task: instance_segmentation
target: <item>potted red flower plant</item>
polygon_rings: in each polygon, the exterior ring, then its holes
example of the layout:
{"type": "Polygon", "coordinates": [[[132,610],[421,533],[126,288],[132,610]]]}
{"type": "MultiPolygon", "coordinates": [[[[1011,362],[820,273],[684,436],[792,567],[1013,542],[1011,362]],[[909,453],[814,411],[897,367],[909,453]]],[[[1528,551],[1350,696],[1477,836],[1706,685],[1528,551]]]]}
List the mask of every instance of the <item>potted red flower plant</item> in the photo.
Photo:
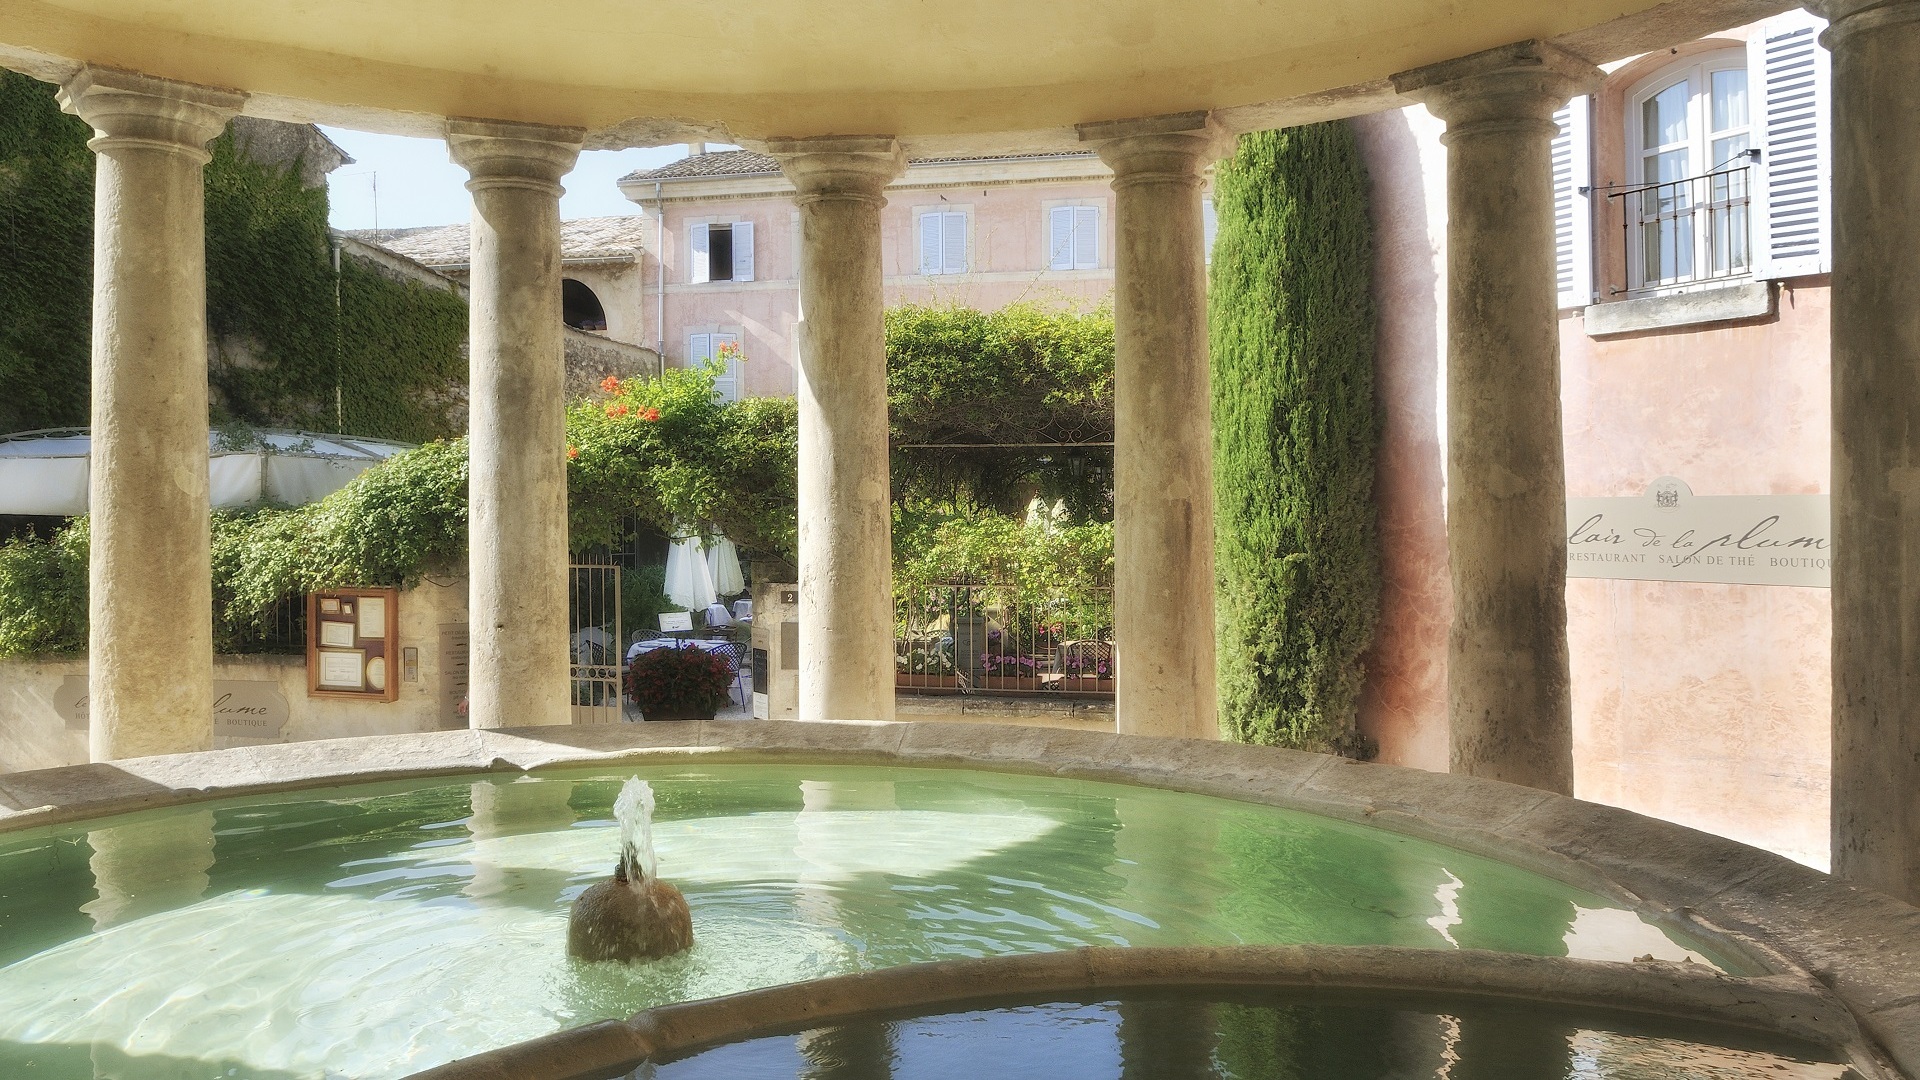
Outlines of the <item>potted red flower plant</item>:
{"type": "Polygon", "coordinates": [[[671,720],[712,719],[720,707],[729,700],[736,673],[726,655],[689,646],[653,649],[636,656],[625,674],[627,694],[639,708],[645,720],[671,720]]]}

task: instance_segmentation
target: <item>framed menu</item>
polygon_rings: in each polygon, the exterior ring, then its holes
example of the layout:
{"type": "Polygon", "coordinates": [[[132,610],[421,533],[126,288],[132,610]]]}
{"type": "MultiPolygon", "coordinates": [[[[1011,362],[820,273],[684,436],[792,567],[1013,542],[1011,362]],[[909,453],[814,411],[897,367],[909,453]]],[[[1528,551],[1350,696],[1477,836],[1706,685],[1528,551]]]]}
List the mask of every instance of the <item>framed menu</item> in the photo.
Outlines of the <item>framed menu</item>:
{"type": "Polygon", "coordinates": [[[309,594],[307,606],[309,694],[314,697],[336,697],[390,702],[398,699],[398,680],[388,676],[399,664],[398,590],[390,588],[337,588],[309,594]]]}

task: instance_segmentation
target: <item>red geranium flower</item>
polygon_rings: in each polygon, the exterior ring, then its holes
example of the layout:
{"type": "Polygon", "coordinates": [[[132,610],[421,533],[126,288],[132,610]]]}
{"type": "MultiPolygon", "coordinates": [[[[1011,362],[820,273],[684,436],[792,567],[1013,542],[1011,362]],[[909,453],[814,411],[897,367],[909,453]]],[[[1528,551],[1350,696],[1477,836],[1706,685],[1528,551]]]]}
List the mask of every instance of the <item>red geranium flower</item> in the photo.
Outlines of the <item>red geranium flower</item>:
{"type": "Polygon", "coordinates": [[[660,417],[660,412],[658,408],[648,407],[639,413],[639,418],[645,421],[657,421],[660,417]]]}
{"type": "Polygon", "coordinates": [[[609,375],[601,382],[600,386],[602,390],[608,393],[618,393],[620,390],[620,381],[617,376],[609,375]]]}
{"type": "Polygon", "coordinates": [[[577,459],[579,455],[579,451],[577,447],[569,445],[567,449],[567,456],[570,460],[577,459]]]}
{"type": "Polygon", "coordinates": [[[623,403],[608,405],[606,412],[611,417],[623,417],[627,415],[629,411],[629,406],[623,403]]]}

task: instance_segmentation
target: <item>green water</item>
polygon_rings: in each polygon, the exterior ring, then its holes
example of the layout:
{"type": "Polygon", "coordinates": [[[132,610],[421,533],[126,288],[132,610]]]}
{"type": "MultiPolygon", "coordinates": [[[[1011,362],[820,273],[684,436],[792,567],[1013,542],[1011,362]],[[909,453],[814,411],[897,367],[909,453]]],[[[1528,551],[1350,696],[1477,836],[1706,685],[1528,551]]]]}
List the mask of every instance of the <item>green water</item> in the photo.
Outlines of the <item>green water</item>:
{"type": "Polygon", "coordinates": [[[1728,964],[1599,897],[1502,864],[1403,836],[1287,811],[1142,788],[965,771],[815,766],[677,766],[545,774],[541,779],[449,778],[221,802],[0,838],[0,1077],[120,1080],[395,1078],[465,1054],[663,1003],[914,961],[1103,945],[1317,943],[1487,949],[1617,960],[1644,955],[1728,964]],[[566,908],[583,888],[611,873],[618,849],[609,809],[623,779],[637,774],[655,786],[661,875],[682,887],[692,908],[697,946],[681,958],[635,967],[575,964],[564,957],[566,908]]]}
{"type": "Polygon", "coordinates": [[[1859,1080],[1821,1048],[1732,1030],[1583,1011],[1480,1004],[1457,1007],[1377,995],[1320,997],[1310,1001],[1274,996],[1212,996],[1191,992],[1179,998],[1136,997],[1118,1001],[1017,1004],[936,1015],[873,1019],[720,1045],[624,1074],[630,1080],[1149,1080],[1703,1080],[1859,1080]]]}

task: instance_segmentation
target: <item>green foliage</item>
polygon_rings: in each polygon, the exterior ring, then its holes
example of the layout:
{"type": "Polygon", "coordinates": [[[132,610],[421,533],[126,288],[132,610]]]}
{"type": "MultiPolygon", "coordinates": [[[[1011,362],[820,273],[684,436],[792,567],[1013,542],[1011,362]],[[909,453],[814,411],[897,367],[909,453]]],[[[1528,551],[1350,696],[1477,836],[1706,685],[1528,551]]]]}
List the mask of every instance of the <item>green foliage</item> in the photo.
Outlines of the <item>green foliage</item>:
{"type": "Polygon", "coordinates": [[[87,642],[88,526],[82,518],[64,527],[51,541],[20,537],[0,545],[0,656],[19,657],[83,652],[87,642]]]}
{"type": "Polygon", "coordinates": [[[1210,314],[1216,486],[1220,713],[1224,731],[1237,740],[1317,750],[1354,750],[1354,709],[1378,608],[1379,582],[1372,488],[1378,424],[1373,393],[1373,315],[1369,276],[1371,253],[1364,174],[1349,126],[1336,122],[1242,136],[1236,155],[1216,173],[1214,198],[1220,224],[1211,267],[1210,314]]]}
{"type": "Polygon", "coordinates": [[[0,432],[88,423],[93,222],[92,217],[93,154],[84,145],[92,133],[85,123],[58,110],[52,86],[13,72],[0,72],[0,432]]]}
{"type": "MultiPolygon", "coordinates": [[[[457,295],[391,279],[349,257],[334,274],[325,189],[303,187],[298,169],[264,165],[238,151],[229,133],[214,140],[205,174],[208,324],[219,354],[208,370],[214,419],[417,441],[458,434],[457,409],[465,376],[466,304],[457,295]]],[[[87,124],[58,110],[52,86],[15,73],[0,71],[0,432],[88,423],[92,271],[93,161],[87,124]]]]}
{"type": "MultiPolygon", "coordinates": [[[[989,312],[954,306],[904,306],[887,311],[885,321],[892,442],[897,446],[1110,442],[1112,438],[1114,327],[1110,309],[1081,314],[1019,304],[989,312]]],[[[1111,519],[1111,448],[1072,450],[1004,446],[996,449],[902,449],[893,456],[895,498],[939,501],[960,512],[983,508],[1019,514],[1033,495],[1064,501],[1075,520],[1111,519]]]]}
{"type": "Polygon", "coordinates": [[[431,573],[459,574],[465,571],[467,508],[467,447],[464,439],[432,443],[396,456],[358,476],[345,487],[317,503],[295,508],[215,515],[213,538],[213,566],[217,635],[256,624],[276,602],[324,587],[346,585],[412,586],[431,573]]]}
{"type": "Polygon", "coordinates": [[[578,402],[568,409],[570,532],[576,550],[609,543],[631,515],[670,535],[690,529],[726,534],[745,553],[793,561],[797,534],[797,414],[793,399],[752,399],[736,403],[717,402],[712,393],[718,365],[667,370],[660,379],[610,380],[605,399],[578,402]]]}
{"type": "Polygon", "coordinates": [[[683,606],[673,603],[665,594],[665,567],[660,565],[642,565],[634,568],[623,570],[620,577],[622,622],[630,634],[632,630],[658,628],[658,616],[665,612],[685,611],[683,606]]]}

